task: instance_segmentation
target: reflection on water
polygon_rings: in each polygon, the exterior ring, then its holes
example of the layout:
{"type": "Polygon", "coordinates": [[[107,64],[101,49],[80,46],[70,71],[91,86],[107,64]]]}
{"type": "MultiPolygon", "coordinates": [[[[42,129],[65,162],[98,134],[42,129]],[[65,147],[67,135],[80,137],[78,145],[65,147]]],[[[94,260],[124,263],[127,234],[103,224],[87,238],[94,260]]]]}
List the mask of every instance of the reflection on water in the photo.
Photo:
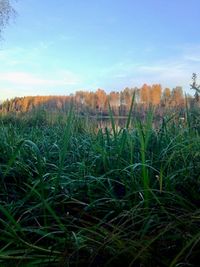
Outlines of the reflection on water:
{"type": "MultiPolygon", "coordinates": [[[[106,129],[104,128],[112,129],[112,123],[110,118],[108,117],[103,118],[105,117],[97,118],[99,117],[93,118],[95,117],[91,118],[92,123],[94,123],[94,124],[97,129],[106,129]]],[[[114,124],[116,129],[120,130],[121,128],[125,128],[127,122],[127,118],[123,117],[115,117],[114,120],[114,124]]],[[[133,124],[132,121],[131,123],[130,121],[130,128],[133,124]]]]}
{"type": "MultiPolygon", "coordinates": [[[[103,117],[99,118],[100,117],[91,117],[90,120],[97,130],[98,129],[103,129],[107,128],[111,130],[112,130],[112,123],[111,118],[107,117],[103,117]]],[[[118,130],[119,130],[126,127],[128,117],[114,117],[114,121],[115,129],[118,130]]],[[[162,123],[162,119],[160,118],[155,119],[155,117],[152,123],[152,126],[154,129],[159,128],[162,123]]],[[[133,119],[131,119],[129,124],[129,128],[134,128],[135,123],[133,119]]],[[[144,119],[140,121],[143,121],[145,124],[144,119]]]]}

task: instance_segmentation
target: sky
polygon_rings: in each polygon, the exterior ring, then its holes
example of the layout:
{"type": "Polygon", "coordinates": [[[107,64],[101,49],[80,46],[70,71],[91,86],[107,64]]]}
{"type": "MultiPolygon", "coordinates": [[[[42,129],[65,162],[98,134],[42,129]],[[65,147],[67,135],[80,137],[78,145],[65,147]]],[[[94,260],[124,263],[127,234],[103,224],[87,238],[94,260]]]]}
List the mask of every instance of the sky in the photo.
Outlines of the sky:
{"type": "Polygon", "coordinates": [[[182,86],[186,93],[194,94],[190,87],[192,72],[200,73],[200,18],[199,14],[200,6],[200,0],[51,0],[11,0],[18,14],[16,18],[4,29],[3,38],[0,42],[0,100],[17,96],[36,95],[68,95],[78,90],[85,90],[94,91],[101,87],[108,93],[113,90],[118,91],[128,87],[141,87],[144,83],[151,84],[160,83],[163,88],[168,87],[173,88],[177,86],[182,86]]]}

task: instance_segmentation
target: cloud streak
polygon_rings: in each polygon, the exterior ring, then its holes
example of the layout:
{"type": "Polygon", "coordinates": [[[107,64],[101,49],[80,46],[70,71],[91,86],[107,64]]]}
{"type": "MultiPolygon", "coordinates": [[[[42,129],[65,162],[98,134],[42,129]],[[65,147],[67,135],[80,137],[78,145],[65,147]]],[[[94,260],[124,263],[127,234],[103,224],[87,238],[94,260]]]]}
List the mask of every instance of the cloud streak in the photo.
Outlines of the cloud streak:
{"type": "MultiPolygon", "coordinates": [[[[8,97],[19,95],[30,95],[43,93],[44,94],[66,94],[74,92],[76,89],[95,90],[101,87],[107,91],[116,90],[120,90],[126,87],[142,86],[145,83],[153,84],[154,83],[159,83],[164,87],[168,87],[172,88],[178,85],[183,86],[183,89],[188,93],[190,92],[189,87],[192,73],[200,70],[200,45],[187,45],[180,47],[167,48],[174,50],[174,56],[161,58],[159,57],[155,58],[135,57],[136,52],[133,53],[133,56],[125,57],[114,64],[107,64],[105,59],[105,67],[96,67],[95,64],[93,70],[91,66],[88,69],[83,67],[78,73],[69,70],[76,69],[76,65],[70,65],[68,61],[65,65],[64,57],[57,62],[55,58],[46,62],[39,57],[45,49],[45,44],[41,43],[40,45],[31,51],[17,47],[0,52],[0,59],[2,63],[0,67],[0,82],[1,90],[8,91],[8,97]],[[40,58],[40,62],[36,61],[40,58]],[[44,61],[46,65],[42,65],[44,61]]],[[[87,65],[87,62],[79,63],[77,64],[87,65]]],[[[2,99],[2,92],[0,97],[2,99]]]]}
{"type": "Polygon", "coordinates": [[[121,89],[127,86],[136,86],[140,87],[142,84],[147,83],[151,84],[156,83],[160,83],[164,87],[168,87],[173,88],[176,86],[182,86],[186,93],[191,93],[189,85],[191,81],[191,77],[193,72],[197,72],[200,68],[200,52],[199,54],[200,45],[188,45],[181,47],[174,47],[175,52],[174,55],[168,58],[155,59],[147,60],[149,59],[138,60],[132,63],[130,60],[124,61],[119,62],[101,71],[101,77],[98,79],[105,80],[105,84],[109,84],[109,87],[114,87],[114,85],[116,89],[121,89]]]}
{"type": "Polygon", "coordinates": [[[53,77],[58,76],[58,78],[53,78],[53,79],[49,77],[45,78],[40,77],[42,76],[26,72],[1,72],[0,75],[0,82],[4,82],[18,86],[20,85],[25,86],[23,85],[32,86],[47,86],[54,87],[59,86],[74,85],[79,84],[80,81],[78,77],[74,74],[67,71],[63,71],[53,77]]]}

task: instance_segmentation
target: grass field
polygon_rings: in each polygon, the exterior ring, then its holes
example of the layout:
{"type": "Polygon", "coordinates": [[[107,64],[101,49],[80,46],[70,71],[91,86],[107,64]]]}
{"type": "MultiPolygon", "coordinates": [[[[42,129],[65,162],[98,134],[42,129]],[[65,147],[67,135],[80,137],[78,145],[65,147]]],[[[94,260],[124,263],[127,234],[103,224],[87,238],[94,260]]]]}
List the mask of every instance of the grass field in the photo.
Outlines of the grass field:
{"type": "Polygon", "coordinates": [[[87,119],[77,117],[72,110],[66,116],[54,115],[54,120],[49,114],[41,113],[23,116],[7,115],[0,118],[0,259],[0,266],[94,266],[109,266],[166,267],[200,266],[200,114],[198,110],[194,111],[186,109],[183,121],[175,114],[165,117],[158,128],[153,127],[154,116],[151,110],[147,113],[146,119],[143,123],[129,115],[125,127],[120,130],[116,128],[115,121],[110,112],[111,129],[98,129],[87,119]]]}

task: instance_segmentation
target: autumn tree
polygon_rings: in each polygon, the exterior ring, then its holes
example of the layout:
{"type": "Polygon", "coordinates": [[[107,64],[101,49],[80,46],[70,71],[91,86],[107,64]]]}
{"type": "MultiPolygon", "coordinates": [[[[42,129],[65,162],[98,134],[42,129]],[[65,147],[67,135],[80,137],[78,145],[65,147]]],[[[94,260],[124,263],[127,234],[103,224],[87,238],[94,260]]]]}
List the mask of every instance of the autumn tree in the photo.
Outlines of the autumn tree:
{"type": "Polygon", "coordinates": [[[152,87],[150,91],[150,103],[153,105],[159,105],[161,100],[162,89],[160,84],[156,84],[152,85],[152,87]]]}
{"type": "Polygon", "coordinates": [[[131,92],[130,88],[126,87],[122,92],[125,106],[126,106],[127,111],[128,110],[131,104],[131,92]]]}
{"type": "Polygon", "coordinates": [[[84,110],[85,104],[86,92],[82,91],[77,91],[74,97],[77,111],[84,112],[84,110]]]}
{"type": "Polygon", "coordinates": [[[140,103],[140,89],[136,87],[134,87],[133,90],[134,96],[135,94],[135,100],[134,98],[135,103],[140,103]]]}
{"type": "Polygon", "coordinates": [[[184,100],[183,96],[183,92],[182,87],[178,86],[176,87],[172,90],[172,104],[173,106],[182,105],[184,100]]]}
{"type": "Polygon", "coordinates": [[[97,98],[95,93],[93,92],[87,92],[86,90],[84,100],[85,101],[85,105],[90,112],[95,113],[96,113],[97,105],[97,98]]]}
{"type": "Polygon", "coordinates": [[[100,89],[99,88],[96,92],[97,103],[97,107],[100,111],[104,111],[106,107],[107,101],[107,96],[104,90],[100,89]]]}
{"type": "Polygon", "coordinates": [[[115,114],[116,115],[117,115],[119,111],[120,101],[120,93],[118,92],[112,91],[109,95],[109,100],[110,106],[115,114]]]}
{"type": "Polygon", "coordinates": [[[169,88],[165,88],[163,92],[162,98],[162,102],[164,106],[169,106],[170,102],[171,94],[171,90],[169,88]]]}
{"type": "Polygon", "coordinates": [[[83,91],[77,91],[75,95],[75,100],[78,104],[83,105],[85,102],[85,92],[83,91]]]}
{"type": "Polygon", "coordinates": [[[150,100],[150,98],[151,86],[149,86],[146,84],[144,84],[141,89],[140,92],[141,103],[145,105],[149,104],[150,100]]]}

